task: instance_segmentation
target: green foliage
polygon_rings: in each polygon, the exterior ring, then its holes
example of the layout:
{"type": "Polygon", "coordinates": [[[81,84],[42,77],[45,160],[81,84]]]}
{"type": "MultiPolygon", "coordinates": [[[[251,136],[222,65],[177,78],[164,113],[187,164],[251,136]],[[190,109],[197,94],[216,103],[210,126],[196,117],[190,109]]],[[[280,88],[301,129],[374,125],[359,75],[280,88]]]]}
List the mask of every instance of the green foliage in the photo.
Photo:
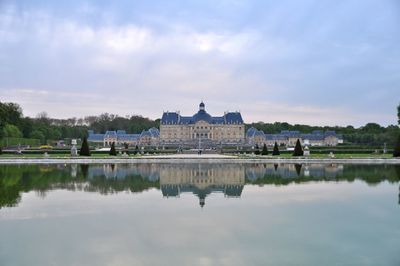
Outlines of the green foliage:
{"type": "Polygon", "coordinates": [[[22,145],[37,146],[41,144],[41,141],[38,139],[19,138],[18,138],[6,138],[2,140],[0,140],[0,146],[11,146],[22,145]]]}
{"type": "Polygon", "coordinates": [[[84,137],[80,151],[80,156],[90,156],[90,151],[89,146],[87,140],[87,139],[88,138],[84,137]]]}
{"type": "Polygon", "coordinates": [[[104,132],[108,130],[125,130],[128,132],[132,133],[136,132],[140,132],[149,128],[154,127],[159,127],[159,120],[152,120],[136,115],[124,118],[113,114],[104,113],[99,116],[86,117],[85,119],[90,128],[96,132],[104,132]]]}
{"type": "Polygon", "coordinates": [[[30,135],[31,138],[36,139],[38,139],[42,142],[40,143],[44,143],[45,141],[45,134],[40,130],[37,130],[33,131],[30,135]]]}
{"type": "Polygon", "coordinates": [[[397,139],[396,145],[395,145],[393,153],[393,157],[400,157],[400,134],[397,139]]]}
{"type": "Polygon", "coordinates": [[[297,139],[295,147],[293,154],[293,156],[303,156],[304,153],[299,139],[297,139]]]}
{"type": "Polygon", "coordinates": [[[0,120],[5,124],[10,124],[19,125],[20,120],[22,117],[22,110],[18,104],[14,103],[1,103],[0,101],[0,120]]]}
{"type": "Polygon", "coordinates": [[[266,144],[264,144],[263,147],[261,154],[264,155],[268,155],[268,150],[266,144]]]}
{"type": "Polygon", "coordinates": [[[3,129],[3,136],[9,138],[22,138],[22,134],[18,127],[14,125],[10,124],[6,124],[3,129]]]}
{"type": "Polygon", "coordinates": [[[110,150],[109,155],[116,156],[117,154],[115,147],[115,142],[112,142],[110,150]]]}
{"type": "Polygon", "coordinates": [[[281,155],[280,154],[280,153],[277,142],[275,142],[272,155],[275,156],[281,155]]]}

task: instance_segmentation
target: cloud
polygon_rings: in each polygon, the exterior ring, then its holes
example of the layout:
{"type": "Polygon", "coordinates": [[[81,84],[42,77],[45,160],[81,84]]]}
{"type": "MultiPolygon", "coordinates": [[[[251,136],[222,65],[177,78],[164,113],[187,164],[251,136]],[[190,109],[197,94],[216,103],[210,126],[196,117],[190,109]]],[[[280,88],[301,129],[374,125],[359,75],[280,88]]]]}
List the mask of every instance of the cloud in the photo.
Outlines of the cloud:
{"type": "MultiPolygon", "coordinates": [[[[39,106],[50,114],[82,116],[100,112],[125,113],[139,113],[157,119],[163,110],[179,110],[190,114],[194,112],[199,101],[203,98],[217,115],[225,110],[241,109],[248,122],[257,120],[323,124],[361,124],[367,121],[376,121],[384,123],[395,123],[394,107],[397,103],[392,95],[396,92],[400,77],[395,58],[400,58],[400,54],[391,49],[391,40],[379,42],[375,39],[366,39],[364,32],[354,40],[344,35],[338,36],[339,30],[343,31],[343,25],[331,16],[320,18],[321,24],[317,31],[314,23],[308,29],[303,18],[309,11],[310,3],[304,6],[280,4],[257,7],[254,3],[237,3],[231,7],[226,3],[216,6],[213,13],[206,8],[211,3],[204,3],[195,10],[191,5],[182,7],[175,17],[171,15],[180,6],[176,3],[153,10],[144,4],[115,6],[108,8],[92,4],[57,6],[22,7],[17,5],[4,5],[0,7],[0,95],[3,101],[16,101],[21,103],[26,114],[31,115],[38,111],[39,106]],[[298,9],[298,14],[290,19],[294,24],[284,24],[284,16],[290,9],[298,9]],[[379,111],[369,109],[378,101],[388,103],[379,111]],[[252,20],[244,20],[244,12],[253,12],[252,20]],[[38,91],[34,94],[16,90],[38,91]],[[46,97],[39,92],[48,92],[46,97]],[[237,18],[228,12],[234,12],[237,18]]],[[[373,33],[380,31],[379,26],[373,33]]],[[[353,23],[349,30],[354,30],[353,23]]]]}

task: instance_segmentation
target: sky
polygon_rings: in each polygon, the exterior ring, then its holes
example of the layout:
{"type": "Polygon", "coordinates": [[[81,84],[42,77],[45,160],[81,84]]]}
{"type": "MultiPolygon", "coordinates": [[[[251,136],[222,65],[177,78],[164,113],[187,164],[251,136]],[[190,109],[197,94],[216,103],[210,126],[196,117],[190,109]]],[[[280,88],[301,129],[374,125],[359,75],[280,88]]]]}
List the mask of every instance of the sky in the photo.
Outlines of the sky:
{"type": "Polygon", "coordinates": [[[154,119],[161,117],[163,111],[179,111],[183,116],[197,113],[199,101],[203,100],[210,115],[220,116],[226,111],[241,111],[245,122],[284,122],[315,125],[349,125],[360,126],[372,121],[383,125],[396,124],[396,107],[400,102],[400,1],[396,0],[313,0],[271,1],[210,0],[184,1],[171,0],[117,1],[90,1],[0,0],[0,102],[19,102],[26,116],[34,116],[43,111],[56,118],[80,117],[108,112],[123,116],[137,114],[154,119]]]}

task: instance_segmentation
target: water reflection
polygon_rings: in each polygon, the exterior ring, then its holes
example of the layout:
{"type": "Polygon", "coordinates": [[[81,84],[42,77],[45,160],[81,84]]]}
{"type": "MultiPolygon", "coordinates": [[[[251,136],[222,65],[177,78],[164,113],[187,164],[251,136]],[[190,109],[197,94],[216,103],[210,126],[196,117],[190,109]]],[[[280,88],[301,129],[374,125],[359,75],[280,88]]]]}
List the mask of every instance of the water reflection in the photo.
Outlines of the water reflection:
{"type": "Polygon", "coordinates": [[[159,170],[160,176],[160,186],[163,196],[170,197],[178,197],[181,193],[190,192],[196,195],[199,199],[199,203],[202,208],[205,204],[205,199],[207,195],[217,192],[222,192],[227,197],[240,197],[245,183],[245,170],[243,166],[237,164],[226,167],[225,165],[201,164],[193,165],[188,164],[178,167],[171,165],[161,165],[159,170]]]}
{"type": "Polygon", "coordinates": [[[0,165],[0,207],[17,205],[23,192],[35,191],[44,198],[47,191],[57,189],[76,190],[106,194],[124,191],[135,193],[144,191],[151,188],[160,189],[164,197],[178,197],[183,193],[192,193],[198,197],[200,206],[204,207],[206,197],[212,193],[223,193],[225,197],[240,197],[246,184],[269,185],[287,185],[293,183],[298,183],[314,181],[348,181],[361,180],[371,185],[377,184],[383,181],[396,182],[400,181],[400,165],[351,165],[329,164],[197,164],[102,164],[96,165],[78,164],[61,164],[57,165],[0,165]]]}

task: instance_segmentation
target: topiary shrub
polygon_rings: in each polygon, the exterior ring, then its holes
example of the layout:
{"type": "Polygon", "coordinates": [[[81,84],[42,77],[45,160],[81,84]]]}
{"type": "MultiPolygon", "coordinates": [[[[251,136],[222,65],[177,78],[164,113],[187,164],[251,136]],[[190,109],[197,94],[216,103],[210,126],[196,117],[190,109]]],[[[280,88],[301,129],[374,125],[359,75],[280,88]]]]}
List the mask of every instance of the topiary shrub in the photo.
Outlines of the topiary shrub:
{"type": "Polygon", "coordinates": [[[265,143],[264,142],[263,148],[261,154],[264,155],[268,155],[268,149],[265,143]]]}
{"type": "Polygon", "coordinates": [[[128,143],[124,143],[124,147],[126,154],[130,155],[129,154],[129,144],[128,143]]]}
{"type": "Polygon", "coordinates": [[[115,147],[115,142],[112,142],[110,150],[109,155],[114,156],[118,155],[117,154],[115,147]]]}
{"type": "Polygon", "coordinates": [[[139,148],[137,144],[135,147],[134,153],[135,155],[138,154],[139,150],[139,148]]]}
{"type": "Polygon", "coordinates": [[[260,153],[259,147],[258,144],[256,144],[254,152],[255,155],[259,155],[260,153]]]}
{"type": "Polygon", "coordinates": [[[272,155],[275,156],[281,155],[280,154],[280,152],[276,141],[274,146],[272,155]]]}
{"type": "Polygon", "coordinates": [[[400,135],[399,135],[395,146],[394,149],[393,153],[393,157],[400,157],[400,135]]]}
{"type": "Polygon", "coordinates": [[[293,156],[303,156],[304,153],[299,139],[298,138],[296,144],[293,154],[293,156]]]}
{"type": "Polygon", "coordinates": [[[87,139],[88,138],[84,137],[81,147],[80,152],[80,156],[90,156],[90,151],[89,146],[87,140],[87,139]]]}

